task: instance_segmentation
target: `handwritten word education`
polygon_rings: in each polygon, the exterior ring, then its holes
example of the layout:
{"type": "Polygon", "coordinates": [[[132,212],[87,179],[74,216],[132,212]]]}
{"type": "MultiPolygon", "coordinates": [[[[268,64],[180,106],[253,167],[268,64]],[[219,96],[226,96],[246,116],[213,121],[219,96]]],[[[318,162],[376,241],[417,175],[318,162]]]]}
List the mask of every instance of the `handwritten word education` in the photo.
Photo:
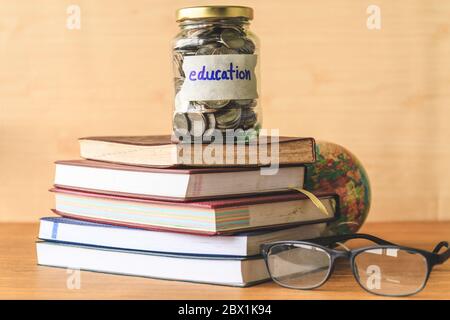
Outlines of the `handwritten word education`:
{"type": "Polygon", "coordinates": [[[235,66],[231,62],[228,69],[206,70],[206,66],[202,66],[201,70],[197,72],[194,70],[190,71],[189,76],[189,81],[206,80],[217,80],[215,81],[224,80],[251,80],[251,71],[247,69],[239,70],[239,66],[235,66]]]}

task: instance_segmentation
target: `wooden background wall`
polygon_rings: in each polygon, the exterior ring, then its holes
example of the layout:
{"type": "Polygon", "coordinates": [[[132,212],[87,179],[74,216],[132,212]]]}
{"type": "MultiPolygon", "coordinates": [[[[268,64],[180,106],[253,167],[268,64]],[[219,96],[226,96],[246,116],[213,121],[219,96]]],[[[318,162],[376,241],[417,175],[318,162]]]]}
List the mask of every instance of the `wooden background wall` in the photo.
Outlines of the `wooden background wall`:
{"type": "Polygon", "coordinates": [[[284,135],[310,136],[339,143],[353,151],[366,166],[373,186],[373,205],[370,216],[371,221],[394,220],[450,219],[450,1],[390,0],[246,1],[217,1],[61,0],[0,0],[0,221],[34,221],[49,213],[53,198],[47,191],[53,180],[53,160],[76,158],[78,153],[77,137],[93,135],[168,133],[171,125],[172,93],[170,51],[170,41],[177,31],[174,14],[176,8],[188,5],[234,3],[255,7],[255,19],[251,27],[262,41],[262,102],[264,110],[264,128],[279,128],[284,135]],[[380,5],[382,17],[381,30],[368,30],[366,26],[366,8],[371,4],[380,5]],[[66,29],[66,10],[69,3],[81,6],[81,30],[66,29]]]}

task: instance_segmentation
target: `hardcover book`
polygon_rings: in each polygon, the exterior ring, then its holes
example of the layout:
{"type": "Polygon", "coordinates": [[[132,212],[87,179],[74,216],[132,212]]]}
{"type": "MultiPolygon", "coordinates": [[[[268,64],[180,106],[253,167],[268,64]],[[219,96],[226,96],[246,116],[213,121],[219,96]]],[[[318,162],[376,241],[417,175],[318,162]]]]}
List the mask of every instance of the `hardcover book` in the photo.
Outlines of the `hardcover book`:
{"type": "Polygon", "coordinates": [[[164,199],[175,201],[182,201],[228,197],[247,194],[254,194],[288,190],[289,187],[302,188],[306,169],[302,166],[294,166],[280,167],[276,175],[262,175],[259,168],[255,167],[241,168],[236,167],[232,168],[151,168],[116,164],[98,161],[81,160],[57,161],[54,184],[59,187],[113,194],[164,199]]]}
{"type": "Polygon", "coordinates": [[[260,255],[260,248],[261,244],[274,241],[312,239],[320,236],[326,227],[325,223],[307,225],[245,232],[229,235],[208,236],[164,231],[153,231],[84,221],[60,217],[46,217],[40,219],[39,239],[43,240],[112,248],[186,254],[244,256],[260,255]]]}
{"type": "Polygon", "coordinates": [[[55,213],[67,217],[96,222],[127,226],[152,230],[169,230],[181,232],[205,234],[228,234],[240,231],[282,226],[318,223],[333,221],[338,215],[338,197],[334,194],[316,194],[330,214],[326,216],[309,198],[297,192],[292,192],[281,194],[263,195],[190,202],[176,202],[153,200],[147,198],[127,197],[117,195],[93,193],[57,188],[52,190],[55,194],[55,213]]]}
{"type": "Polygon", "coordinates": [[[268,280],[269,276],[262,256],[242,257],[207,256],[170,254],[132,250],[123,250],[100,247],[69,244],[45,241],[36,243],[38,265],[66,268],[77,268],[84,270],[117,274],[165,279],[226,285],[243,287],[255,284],[268,280]]]}
{"type": "Polygon", "coordinates": [[[198,166],[203,167],[220,166],[258,166],[269,165],[276,156],[279,164],[296,164],[313,163],[315,159],[315,142],[313,138],[279,137],[277,142],[273,142],[271,137],[260,138],[251,148],[248,144],[240,143],[234,144],[230,147],[223,144],[201,144],[196,147],[192,144],[172,142],[170,135],[158,135],[154,136],[120,136],[88,137],[79,139],[81,158],[133,165],[174,167],[175,166],[198,166]],[[214,158],[209,152],[214,149],[214,158]],[[208,154],[212,157],[207,158],[208,154]]]}

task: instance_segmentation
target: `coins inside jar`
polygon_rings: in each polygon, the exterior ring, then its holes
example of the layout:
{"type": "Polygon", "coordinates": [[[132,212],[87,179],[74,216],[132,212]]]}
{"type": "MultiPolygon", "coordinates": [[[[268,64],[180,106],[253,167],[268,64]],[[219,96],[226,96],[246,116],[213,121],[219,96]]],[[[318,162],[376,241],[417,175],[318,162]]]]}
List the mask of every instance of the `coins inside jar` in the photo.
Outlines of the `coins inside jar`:
{"type": "MultiPolygon", "coordinates": [[[[254,109],[257,104],[257,99],[229,99],[185,101],[177,95],[175,102],[175,111],[173,121],[175,131],[185,130],[194,137],[209,136],[218,131],[223,133],[228,130],[240,128],[246,130],[258,127],[258,117],[254,109]]],[[[183,68],[184,58],[189,56],[255,54],[256,44],[248,34],[244,25],[210,23],[206,22],[183,30],[175,40],[174,46],[175,92],[179,93],[186,78],[183,68]]]]}
{"type": "Polygon", "coordinates": [[[222,31],[220,35],[221,42],[227,46],[228,48],[235,49],[239,49],[243,47],[245,43],[245,41],[242,36],[242,33],[235,29],[229,28],[227,28],[222,31]]]}
{"type": "Polygon", "coordinates": [[[195,137],[201,137],[205,131],[207,127],[207,121],[205,117],[202,113],[198,113],[197,112],[193,113],[186,113],[190,126],[190,134],[195,137]]]}
{"type": "Polygon", "coordinates": [[[218,130],[219,129],[232,129],[236,128],[239,123],[241,118],[242,110],[238,108],[234,108],[230,109],[227,109],[216,113],[215,116],[218,130]]]}
{"type": "Polygon", "coordinates": [[[246,130],[253,127],[257,122],[257,116],[253,109],[251,108],[246,108],[242,109],[241,119],[241,123],[240,126],[245,130],[246,130]]]}
{"type": "Polygon", "coordinates": [[[230,103],[230,100],[212,100],[210,101],[204,101],[204,104],[209,108],[215,109],[219,109],[224,107],[230,103]]]}
{"type": "Polygon", "coordinates": [[[185,114],[183,113],[175,113],[173,120],[173,127],[175,131],[181,131],[179,132],[185,131],[189,131],[189,121],[185,114]]]}

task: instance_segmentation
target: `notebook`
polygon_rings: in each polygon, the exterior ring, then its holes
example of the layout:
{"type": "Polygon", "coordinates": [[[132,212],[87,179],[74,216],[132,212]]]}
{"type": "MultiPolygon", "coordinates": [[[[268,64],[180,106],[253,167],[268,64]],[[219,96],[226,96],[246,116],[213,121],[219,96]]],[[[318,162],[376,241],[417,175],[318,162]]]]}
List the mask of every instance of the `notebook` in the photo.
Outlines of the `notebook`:
{"type": "Polygon", "coordinates": [[[267,280],[269,276],[264,261],[261,256],[247,258],[192,255],[166,254],[142,251],[113,249],[101,247],[77,245],[53,242],[39,242],[36,244],[38,265],[77,269],[99,272],[174,280],[205,283],[244,287],[267,280]]]}
{"type": "Polygon", "coordinates": [[[40,219],[39,239],[43,240],[54,241],[76,244],[106,247],[112,248],[173,253],[188,254],[234,256],[250,256],[260,254],[260,245],[272,241],[309,239],[319,237],[326,227],[325,223],[276,229],[238,233],[234,235],[222,236],[209,236],[160,231],[152,231],[90,222],[60,217],[46,217],[40,219]]]}

